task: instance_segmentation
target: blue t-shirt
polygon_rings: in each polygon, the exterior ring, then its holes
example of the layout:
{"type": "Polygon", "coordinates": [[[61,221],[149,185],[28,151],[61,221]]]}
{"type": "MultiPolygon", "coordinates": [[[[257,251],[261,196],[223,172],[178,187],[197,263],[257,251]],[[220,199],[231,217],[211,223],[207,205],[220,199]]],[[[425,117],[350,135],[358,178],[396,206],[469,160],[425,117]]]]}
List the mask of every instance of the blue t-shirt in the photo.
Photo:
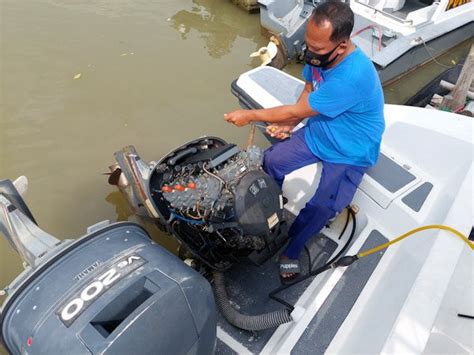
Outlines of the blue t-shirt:
{"type": "Polygon", "coordinates": [[[378,158],[382,136],[385,127],[384,120],[384,99],[381,84],[377,73],[371,61],[360,49],[357,48],[334,67],[329,69],[314,68],[306,64],[302,74],[307,82],[312,82],[313,89],[308,98],[310,107],[319,113],[308,120],[305,135],[306,144],[314,154],[324,161],[367,167],[375,164],[378,158]]]}

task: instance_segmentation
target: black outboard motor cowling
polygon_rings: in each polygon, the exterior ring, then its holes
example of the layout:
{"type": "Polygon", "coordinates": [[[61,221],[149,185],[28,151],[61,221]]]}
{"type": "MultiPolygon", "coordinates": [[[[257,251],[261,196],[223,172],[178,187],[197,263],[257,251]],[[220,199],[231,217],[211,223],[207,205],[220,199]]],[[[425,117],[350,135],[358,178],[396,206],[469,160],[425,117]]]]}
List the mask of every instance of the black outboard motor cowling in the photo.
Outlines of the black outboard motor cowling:
{"type": "MultiPolygon", "coordinates": [[[[44,251],[32,262],[20,276],[10,285],[7,298],[2,307],[0,323],[3,343],[11,353],[52,354],[81,354],[85,353],[134,354],[209,354],[214,352],[216,337],[216,312],[211,287],[204,277],[187,266],[179,259],[154,243],[142,228],[133,223],[118,223],[102,227],[75,241],[49,243],[55,238],[48,235],[44,251]]],[[[0,183],[0,209],[4,211],[0,220],[4,234],[22,255],[33,255],[25,251],[20,252],[21,242],[18,231],[26,232],[24,215],[2,192],[0,183]]],[[[40,233],[29,236],[29,240],[46,237],[40,233]]],[[[36,246],[37,251],[41,244],[41,239],[36,246]]]]}

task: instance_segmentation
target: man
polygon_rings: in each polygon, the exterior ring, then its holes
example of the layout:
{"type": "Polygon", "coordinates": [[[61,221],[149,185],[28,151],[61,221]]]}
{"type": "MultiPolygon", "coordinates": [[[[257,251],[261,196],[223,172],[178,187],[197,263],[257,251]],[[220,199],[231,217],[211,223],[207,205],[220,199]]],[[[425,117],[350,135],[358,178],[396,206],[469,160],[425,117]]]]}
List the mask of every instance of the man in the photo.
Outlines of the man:
{"type": "Polygon", "coordinates": [[[264,169],[282,186],[285,175],[292,171],[316,162],[321,162],[323,168],[320,182],[315,194],[301,211],[289,231],[290,242],[280,259],[280,276],[287,281],[299,273],[298,257],[308,239],[317,234],[330,219],[350,204],[365,171],[377,162],[384,125],[383,108],[384,102],[381,84],[372,62],[350,40],[354,22],[354,14],[348,5],[338,2],[325,2],[317,7],[308,23],[305,35],[306,49],[303,76],[307,82],[297,104],[259,110],[237,110],[224,115],[226,121],[241,126],[258,121],[271,123],[266,132],[278,138],[285,138],[294,126],[306,118],[310,117],[305,127],[296,131],[290,138],[274,145],[265,152],[264,169]]]}

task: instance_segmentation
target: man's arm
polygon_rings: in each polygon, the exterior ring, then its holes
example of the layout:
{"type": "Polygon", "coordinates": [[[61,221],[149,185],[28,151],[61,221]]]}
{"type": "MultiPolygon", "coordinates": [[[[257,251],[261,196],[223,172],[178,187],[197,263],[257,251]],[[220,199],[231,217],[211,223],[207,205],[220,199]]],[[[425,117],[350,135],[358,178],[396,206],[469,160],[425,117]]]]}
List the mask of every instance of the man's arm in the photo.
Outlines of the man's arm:
{"type": "Polygon", "coordinates": [[[256,122],[258,121],[263,122],[293,125],[297,124],[307,117],[319,114],[309,106],[308,100],[308,96],[312,90],[312,83],[306,82],[305,86],[296,104],[292,105],[285,105],[273,108],[256,110],[237,110],[224,115],[225,120],[238,126],[243,126],[252,122],[256,122]]]}
{"type": "MultiPolygon", "coordinates": [[[[304,101],[304,102],[308,102],[308,98],[309,94],[313,91],[313,87],[311,82],[305,82],[305,86],[303,90],[298,99],[297,104],[298,104],[304,101]]],[[[289,120],[285,122],[279,123],[282,124],[291,126],[295,126],[307,117],[305,117],[301,118],[297,117],[294,118],[289,120]]]]}
{"type": "Polygon", "coordinates": [[[299,103],[300,101],[304,99],[307,101],[307,98],[309,94],[313,91],[313,87],[311,82],[306,81],[305,84],[304,88],[297,102],[299,103]]]}

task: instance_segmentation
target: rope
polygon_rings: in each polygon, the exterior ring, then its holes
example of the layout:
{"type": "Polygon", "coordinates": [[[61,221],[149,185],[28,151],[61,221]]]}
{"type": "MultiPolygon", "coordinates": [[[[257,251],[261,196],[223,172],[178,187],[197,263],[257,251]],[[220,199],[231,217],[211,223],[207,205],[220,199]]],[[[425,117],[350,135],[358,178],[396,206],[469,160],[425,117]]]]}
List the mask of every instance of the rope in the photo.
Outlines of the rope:
{"type": "Polygon", "coordinates": [[[252,121],[250,128],[250,130],[247,142],[247,147],[253,146],[254,144],[254,140],[256,128],[256,124],[253,122],[252,121]]]}
{"type": "Polygon", "coordinates": [[[351,38],[356,36],[365,31],[371,28],[375,28],[379,30],[378,45],[378,51],[380,52],[382,49],[382,44],[383,30],[381,26],[379,25],[371,24],[357,31],[351,35],[351,38]]]}
{"type": "Polygon", "coordinates": [[[434,62],[442,67],[449,69],[454,67],[456,65],[450,66],[449,66],[439,62],[432,54],[429,50],[430,47],[428,46],[422,37],[418,37],[419,41],[420,39],[427,52],[430,57],[433,61],[434,62]]]}

